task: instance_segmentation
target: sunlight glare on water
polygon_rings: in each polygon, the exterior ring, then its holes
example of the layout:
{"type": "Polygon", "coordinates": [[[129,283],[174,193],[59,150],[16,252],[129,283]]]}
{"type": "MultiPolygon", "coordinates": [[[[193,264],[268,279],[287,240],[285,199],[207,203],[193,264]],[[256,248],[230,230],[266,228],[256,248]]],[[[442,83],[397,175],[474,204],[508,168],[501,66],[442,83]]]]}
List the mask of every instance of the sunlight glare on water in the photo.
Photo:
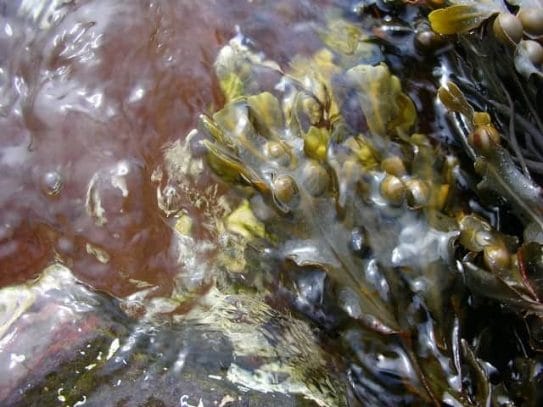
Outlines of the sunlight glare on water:
{"type": "Polygon", "coordinates": [[[311,54],[321,45],[316,32],[322,22],[322,8],[330,2],[290,1],[137,1],[125,0],[49,1],[25,0],[18,2],[1,2],[0,49],[0,270],[1,302],[0,363],[11,371],[0,379],[0,404],[21,405],[40,396],[43,402],[110,405],[132,398],[135,406],[159,392],[167,404],[195,405],[199,395],[209,403],[239,392],[237,386],[248,386],[291,404],[281,393],[305,394],[312,399],[322,391],[309,387],[296,378],[277,380],[278,368],[287,378],[293,371],[296,357],[314,361],[316,370],[323,370],[327,362],[318,355],[305,354],[317,342],[307,325],[301,321],[290,326],[286,317],[266,306],[263,298],[231,297],[211,288],[214,260],[218,255],[214,219],[231,209],[221,196],[227,192],[215,183],[199,159],[190,159],[186,137],[201,113],[214,111],[224,103],[212,66],[220,49],[234,36],[242,33],[274,60],[286,64],[293,54],[311,54]],[[272,336],[291,335],[307,346],[281,349],[286,365],[273,361],[272,336]],[[164,330],[149,323],[167,314],[187,315],[188,323],[164,330]],[[85,373],[97,371],[107,379],[88,388],[81,384],[85,373]],[[252,370],[266,360],[258,374],[263,377],[254,383],[252,370]],[[253,328],[269,322],[271,334],[253,328]],[[194,299],[167,298],[172,295],[190,294],[194,299]],[[130,387],[120,386],[131,375],[130,387]],[[179,386],[158,385],[162,383],[180,382],[179,386]],[[18,389],[29,388],[24,399],[18,389]],[[120,298],[119,302],[94,290],[120,298]],[[238,360],[226,371],[235,354],[238,360]],[[199,182],[188,179],[197,173],[199,182]]]}
{"type": "MultiPolygon", "coordinates": [[[[0,151],[2,178],[0,182],[0,223],[9,235],[0,245],[1,285],[20,282],[34,276],[57,255],[85,282],[116,295],[126,295],[136,290],[130,279],[158,285],[163,292],[168,292],[180,266],[171,250],[172,232],[157,204],[155,188],[150,176],[161,164],[163,150],[173,141],[184,138],[200,114],[223,103],[212,70],[214,57],[238,27],[266,50],[270,57],[286,60],[293,51],[311,51],[319,44],[310,34],[312,24],[319,19],[317,4],[309,2],[250,2],[239,0],[227,3],[214,1],[47,1],[26,0],[19,2],[4,2],[0,44],[3,57],[1,63],[2,87],[0,151]],[[109,253],[110,261],[104,264],[85,250],[87,244],[102,248],[109,253]],[[126,174],[117,174],[121,166],[126,169],[126,174]],[[300,41],[287,41],[295,35],[300,41]]],[[[184,201],[182,207],[190,207],[192,203],[184,201]]]]}
{"type": "Polygon", "coordinates": [[[521,32],[522,53],[510,52],[498,66],[480,62],[510,47],[489,30],[518,8],[522,24],[532,23],[512,0],[508,11],[483,3],[448,6],[450,2],[323,0],[38,0],[0,1],[0,371],[0,405],[224,406],[492,405],[496,399],[524,401],[540,393],[543,296],[541,169],[543,126],[534,103],[541,99],[537,50],[543,50],[530,30],[521,32]]]}

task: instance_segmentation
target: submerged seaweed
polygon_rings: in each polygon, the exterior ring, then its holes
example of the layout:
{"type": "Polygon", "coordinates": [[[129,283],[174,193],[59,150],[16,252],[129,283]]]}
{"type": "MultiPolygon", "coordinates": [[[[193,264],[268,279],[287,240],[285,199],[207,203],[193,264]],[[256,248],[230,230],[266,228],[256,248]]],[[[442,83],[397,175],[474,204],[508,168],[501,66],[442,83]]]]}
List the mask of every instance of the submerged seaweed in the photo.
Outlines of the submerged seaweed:
{"type": "MultiPolygon", "coordinates": [[[[218,51],[213,67],[225,104],[200,115],[197,128],[163,148],[163,159],[149,176],[156,189],[156,205],[172,234],[169,251],[179,258],[171,292],[139,279],[129,280],[139,291],[117,301],[87,289],[56,261],[34,282],[0,290],[0,345],[10,350],[13,378],[0,380],[0,401],[12,405],[70,404],[189,405],[187,394],[200,394],[197,405],[363,405],[538,406],[543,402],[543,206],[541,194],[543,150],[541,63],[537,58],[541,40],[538,1],[371,1],[340,2],[350,7],[323,9],[325,26],[318,28],[322,48],[310,55],[291,55],[287,62],[272,59],[241,31],[218,51]],[[35,347],[42,359],[23,365],[17,352],[30,346],[10,339],[19,331],[34,332],[33,321],[58,321],[50,336],[67,350],[48,349],[45,342],[35,347]],[[516,33],[512,15],[522,22],[516,33]],[[535,19],[526,18],[527,9],[534,11],[535,19]]],[[[86,211],[99,228],[107,224],[97,189],[105,180],[93,176],[87,194],[86,211]]],[[[107,249],[86,243],[86,252],[105,264],[110,261],[107,249]]],[[[129,194],[113,168],[111,185],[129,194]]]]}
{"type": "MultiPolygon", "coordinates": [[[[520,328],[525,320],[537,325],[543,310],[539,295],[539,260],[542,212],[540,187],[518,168],[507,149],[501,146],[499,131],[488,113],[477,112],[452,82],[436,91],[445,108],[454,113],[459,144],[472,166],[460,162],[440,140],[418,132],[421,127],[414,104],[386,63],[372,60],[376,43],[357,24],[333,21],[324,37],[328,46],[309,59],[295,59],[286,70],[254,53],[238,36],[222,51],[215,65],[228,104],[211,116],[202,116],[199,131],[207,135],[208,164],[224,181],[239,186],[239,192],[250,203],[245,208],[245,236],[258,240],[258,249],[276,260],[278,271],[292,278],[308,269],[323,272],[333,294],[329,300],[347,316],[347,323],[334,327],[352,356],[346,356],[350,380],[357,397],[363,402],[380,404],[419,403],[463,405],[502,405],[515,402],[537,404],[538,377],[517,376],[514,365],[538,367],[537,347],[533,347],[533,327],[520,328]],[[464,204],[467,193],[488,205],[490,196],[510,205],[530,235],[509,235],[464,204]],[[508,334],[521,352],[508,354],[506,364],[485,344],[494,327],[471,321],[491,312],[516,321],[508,334]],[[255,79],[260,75],[272,76],[274,85],[263,89],[255,79]],[[459,187],[467,173],[473,181],[470,192],[459,187]],[[478,304],[484,298],[491,302],[478,304]]],[[[454,10],[444,9],[448,14],[431,16],[432,27],[445,35],[451,32],[437,28],[436,18],[448,21],[454,10]]],[[[476,28],[482,20],[455,32],[476,28]]]]}

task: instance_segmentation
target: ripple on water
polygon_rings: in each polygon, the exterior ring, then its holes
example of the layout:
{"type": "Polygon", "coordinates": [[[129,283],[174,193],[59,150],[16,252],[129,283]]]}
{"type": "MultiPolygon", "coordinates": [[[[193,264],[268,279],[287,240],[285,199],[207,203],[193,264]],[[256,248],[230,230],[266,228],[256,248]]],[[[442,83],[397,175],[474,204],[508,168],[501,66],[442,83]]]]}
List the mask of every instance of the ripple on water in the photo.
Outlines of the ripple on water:
{"type": "MultiPolygon", "coordinates": [[[[7,57],[0,62],[0,188],[0,225],[11,233],[10,238],[0,244],[0,285],[21,282],[37,273],[56,256],[60,256],[82,280],[116,295],[126,295],[138,289],[129,280],[137,280],[159,285],[163,292],[169,291],[180,268],[177,253],[171,249],[172,231],[158,205],[151,173],[162,164],[164,146],[184,137],[195,124],[199,114],[223,103],[212,69],[216,53],[238,29],[247,34],[275,60],[285,63],[294,52],[312,52],[319,44],[314,32],[322,10],[306,1],[250,2],[239,0],[226,3],[211,1],[190,2],[169,0],[155,1],[47,1],[27,0],[6,4],[2,11],[5,17],[0,24],[0,52],[7,57]],[[88,245],[106,250],[110,261],[102,262],[87,249],[88,245]],[[298,41],[289,41],[295,35],[298,41]]],[[[181,202],[181,208],[191,207],[191,202],[181,202]]]]}

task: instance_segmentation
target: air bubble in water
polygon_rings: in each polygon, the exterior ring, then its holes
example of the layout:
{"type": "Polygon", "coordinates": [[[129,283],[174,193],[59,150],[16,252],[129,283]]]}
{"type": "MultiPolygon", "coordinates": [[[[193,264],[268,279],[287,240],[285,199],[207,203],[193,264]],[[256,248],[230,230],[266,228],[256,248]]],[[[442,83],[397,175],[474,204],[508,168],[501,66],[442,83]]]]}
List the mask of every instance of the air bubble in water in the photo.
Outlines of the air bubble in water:
{"type": "Polygon", "coordinates": [[[59,194],[62,188],[63,184],[63,178],[61,174],[57,171],[49,171],[44,173],[41,177],[41,183],[40,181],[42,192],[49,196],[55,196],[59,194]]]}

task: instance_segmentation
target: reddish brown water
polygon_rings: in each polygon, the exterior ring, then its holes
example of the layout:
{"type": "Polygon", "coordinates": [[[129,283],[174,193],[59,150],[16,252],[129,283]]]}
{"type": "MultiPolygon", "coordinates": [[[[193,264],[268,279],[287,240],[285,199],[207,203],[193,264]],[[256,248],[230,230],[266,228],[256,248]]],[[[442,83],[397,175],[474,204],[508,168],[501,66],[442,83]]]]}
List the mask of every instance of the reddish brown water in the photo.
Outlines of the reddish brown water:
{"type": "Polygon", "coordinates": [[[122,296],[137,290],[129,279],[141,280],[160,286],[163,292],[170,290],[173,275],[179,272],[179,265],[170,247],[172,232],[157,205],[156,189],[151,180],[151,173],[161,162],[163,149],[174,140],[183,139],[196,122],[198,114],[223,103],[211,67],[218,51],[236,32],[236,26],[272,59],[284,64],[295,53],[310,53],[319,46],[315,30],[327,1],[259,0],[138,1],[97,0],[69,2],[55,13],[49,27],[47,19],[16,16],[15,5],[3,5],[5,17],[0,27],[1,96],[0,107],[0,287],[34,277],[56,257],[68,264],[79,278],[97,288],[122,296]],[[85,209],[88,194],[100,196],[106,222],[102,223],[85,209]],[[106,250],[111,259],[104,263],[88,252],[87,243],[106,250]],[[127,190],[111,181],[114,176],[125,177],[127,190]]]}

